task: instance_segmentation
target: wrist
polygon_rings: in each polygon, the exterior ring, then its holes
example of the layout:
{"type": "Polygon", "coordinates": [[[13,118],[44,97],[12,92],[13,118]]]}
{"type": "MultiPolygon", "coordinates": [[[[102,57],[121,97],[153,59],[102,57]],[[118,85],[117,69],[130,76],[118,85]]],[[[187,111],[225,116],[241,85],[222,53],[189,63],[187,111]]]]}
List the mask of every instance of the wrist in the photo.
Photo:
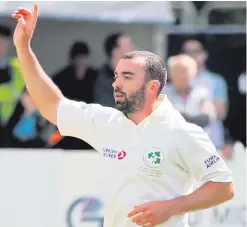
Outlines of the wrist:
{"type": "Polygon", "coordinates": [[[16,47],[17,52],[30,51],[31,49],[31,47],[28,43],[27,45],[23,45],[17,46],[16,47]]]}
{"type": "Polygon", "coordinates": [[[171,203],[170,209],[173,216],[180,215],[184,213],[186,213],[184,209],[186,201],[186,196],[183,196],[175,198],[171,200],[170,201],[170,205],[171,203]]]}

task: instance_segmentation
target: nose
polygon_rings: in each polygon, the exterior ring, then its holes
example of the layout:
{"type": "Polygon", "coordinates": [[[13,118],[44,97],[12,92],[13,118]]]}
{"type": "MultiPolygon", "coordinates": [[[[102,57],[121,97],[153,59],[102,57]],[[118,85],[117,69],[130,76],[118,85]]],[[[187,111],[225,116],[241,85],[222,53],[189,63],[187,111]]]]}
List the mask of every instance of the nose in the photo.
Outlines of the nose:
{"type": "Polygon", "coordinates": [[[122,86],[122,83],[120,79],[121,78],[116,78],[112,85],[113,87],[114,88],[119,87],[121,90],[122,86]]]}

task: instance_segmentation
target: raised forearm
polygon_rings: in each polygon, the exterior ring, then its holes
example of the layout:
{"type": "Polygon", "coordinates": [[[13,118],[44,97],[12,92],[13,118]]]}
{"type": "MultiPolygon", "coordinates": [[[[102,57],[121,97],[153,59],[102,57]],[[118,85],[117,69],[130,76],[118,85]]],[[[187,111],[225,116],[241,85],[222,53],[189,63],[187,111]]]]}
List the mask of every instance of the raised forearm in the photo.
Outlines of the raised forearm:
{"type": "Polygon", "coordinates": [[[174,207],[176,210],[176,214],[181,214],[209,208],[216,206],[225,202],[232,199],[234,195],[234,191],[232,183],[219,183],[209,182],[202,186],[196,190],[191,194],[174,199],[174,207]]]}
{"type": "Polygon", "coordinates": [[[29,93],[42,114],[47,118],[54,123],[56,123],[54,117],[54,106],[58,104],[60,100],[63,96],[61,92],[48,76],[46,74],[39,63],[35,55],[30,47],[26,49],[21,48],[17,48],[17,52],[26,86],[29,93]]]}

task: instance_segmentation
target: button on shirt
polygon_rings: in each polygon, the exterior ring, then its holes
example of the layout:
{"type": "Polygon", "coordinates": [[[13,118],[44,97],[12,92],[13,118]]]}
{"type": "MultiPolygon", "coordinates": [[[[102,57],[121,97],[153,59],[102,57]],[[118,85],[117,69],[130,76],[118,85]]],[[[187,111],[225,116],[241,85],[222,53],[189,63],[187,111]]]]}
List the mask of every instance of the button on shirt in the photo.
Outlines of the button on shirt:
{"type": "MultiPolygon", "coordinates": [[[[121,112],[115,109],[108,107],[104,107],[98,104],[88,104],[81,102],[77,102],[65,99],[61,102],[58,108],[57,119],[57,125],[61,134],[65,136],[71,136],[83,139],[94,147],[101,155],[106,165],[112,170],[110,175],[106,178],[110,182],[103,184],[111,193],[106,204],[104,218],[104,227],[137,227],[126,215],[137,205],[152,201],[162,201],[172,199],[192,192],[193,184],[196,180],[204,183],[209,181],[220,182],[232,182],[232,176],[230,171],[222,159],[216,151],[208,136],[200,127],[187,123],[181,115],[172,106],[168,99],[164,98],[156,109],[152,114],[137,125],[130,120],[121,112]]],[[[188,222],[186,213],[173,217],[157,227],[188,227],[188,222]]]]}

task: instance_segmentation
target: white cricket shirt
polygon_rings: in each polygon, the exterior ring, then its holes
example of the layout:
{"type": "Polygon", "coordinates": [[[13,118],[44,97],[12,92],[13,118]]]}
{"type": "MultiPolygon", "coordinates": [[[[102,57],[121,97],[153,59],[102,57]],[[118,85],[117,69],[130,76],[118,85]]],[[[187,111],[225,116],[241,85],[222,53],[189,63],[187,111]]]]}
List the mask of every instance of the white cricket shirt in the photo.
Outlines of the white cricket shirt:
{"type": "MultiPolygon", "coordinates": [[[[179,113],[172,106],[168,99],[164,98],[155,111],[138,125],[136,125],[118,110],[96,104],[88,104],[81,102],[77,102],[64,99],[60,104],[58,108],[57,119],[57,125],[61,134],[65,136],[71,136],[82,139],[92,145],[95,149],[99,151],[106,163],[113,170],[109,176],[109,183],[105,187],[109,188],[112,192],[105,209],[104,222],[105,227],[137,227],[127,216],[134,206],[153,201],[160,201],[167,200],[191,193],[195,180],[202,182],[214,181],[215,182],[232,182],[232,177],[231,173],[204,131],[200,127],[187,123],[179,113]]],[[[173,217],[157,227],[188,227],[187,215],[185,214],[173,217]]]]}

